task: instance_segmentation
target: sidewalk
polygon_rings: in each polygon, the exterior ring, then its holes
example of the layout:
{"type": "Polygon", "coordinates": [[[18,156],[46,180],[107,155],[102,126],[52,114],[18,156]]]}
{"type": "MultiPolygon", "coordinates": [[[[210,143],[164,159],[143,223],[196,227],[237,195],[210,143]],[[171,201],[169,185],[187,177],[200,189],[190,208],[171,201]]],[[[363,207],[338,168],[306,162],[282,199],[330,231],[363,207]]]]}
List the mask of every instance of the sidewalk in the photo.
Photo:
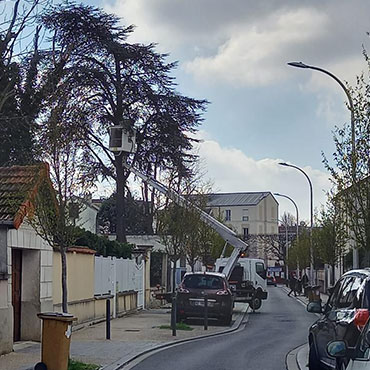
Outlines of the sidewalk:
{"type": "MultiPolygon", "coordinates": [[[[297,295],[297,297],[294,297],[294,295],[292,292],[291,296],[292,298],[296,298],[296,299],[300,301],[304,304],[306,305],[309,303],[308,298],[303,295],[297,295]]],[[[322,301],[323,306],[324,305],[326,304],[329,297],[328,295],[324,293],[320,293],[320,297],[322,301]]],[[[284,286],[281,286],[283,290],[287,293],[291,290],[290,289],[284,286]]]]}
{"type": "Polygon", "coordinates": [[[286,358],[286,366],[288,370],[307,370],[308,360],[308,354],[309,348],[307,343],[305,344],[300,346],[294,349],[290,352],[288,354],[286,358]]]}
{"type": "MultiPolygon", "coordinates": [[[[123,363],[142,352],[160,345],[190,338],[221,332],[231,328],[219,325],[217,321],[209,319],[208,331],[204,331],[202,320],[191,320],[187,323],[193,330],[189,331],[177,330],[177,336],[173,338],[171,329],[160,329],[160,325],[170,325],[170,309],[155,309],[142,311],[137,314],[111,320],[111,340],[105,340],[105,322],[84,328],[73,333],[71,345],[71,358],[84,362],[98,364],[105,368],[113,369],[123,363]]],[[[0,369],[15,370],[30,370],[40,359],[40,343],[30,342],[24,342],[14,345],[14,352],[0,357],[0,369]]],[[[239,325],[248,305],[237,303],[234,310],[232,327],[239,325]]]]}

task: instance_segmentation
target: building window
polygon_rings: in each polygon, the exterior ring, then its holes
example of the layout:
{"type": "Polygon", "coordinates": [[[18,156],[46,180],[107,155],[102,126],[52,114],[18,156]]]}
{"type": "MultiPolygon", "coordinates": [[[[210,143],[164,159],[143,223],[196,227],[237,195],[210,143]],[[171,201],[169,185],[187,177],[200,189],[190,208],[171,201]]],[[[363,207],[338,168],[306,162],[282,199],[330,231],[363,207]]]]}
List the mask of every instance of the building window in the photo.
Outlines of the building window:
{"type": "Polygon", "coordinates": [[[249,228],[243,228],[243,239],[247,239],[249,234],[249,228]]]}
{"type": "Polygon", "coordinates": [[[249,210],[247,209],[243,209],[242,214],[242,221],[249,221],[249,210]]]}
{"type": "Polygon", "coordinates": [[[225,210],[225,221],[231,221],[231,210],[225,210]]]}

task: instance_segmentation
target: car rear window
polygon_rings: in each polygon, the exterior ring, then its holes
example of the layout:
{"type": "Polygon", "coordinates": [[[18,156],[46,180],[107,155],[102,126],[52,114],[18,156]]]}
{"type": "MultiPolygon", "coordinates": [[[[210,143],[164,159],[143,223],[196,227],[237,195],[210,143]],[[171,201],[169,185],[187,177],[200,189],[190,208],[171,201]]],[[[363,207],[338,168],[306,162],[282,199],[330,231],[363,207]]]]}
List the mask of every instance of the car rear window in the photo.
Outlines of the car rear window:
{"type": "Polygon", "coordinates": [[[196,289],[223,289],[223,279],[219,277],[215,276],[199,275],[193,275],[185,277],[184,282],[183,284],[185,288],[196,289]]]}

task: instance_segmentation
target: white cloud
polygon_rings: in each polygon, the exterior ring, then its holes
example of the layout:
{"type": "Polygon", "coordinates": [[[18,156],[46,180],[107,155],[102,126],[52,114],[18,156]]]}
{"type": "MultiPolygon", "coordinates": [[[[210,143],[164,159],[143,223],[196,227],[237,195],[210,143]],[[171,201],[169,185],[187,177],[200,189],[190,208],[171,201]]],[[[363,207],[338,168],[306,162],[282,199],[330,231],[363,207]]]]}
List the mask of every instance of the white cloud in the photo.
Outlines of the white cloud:
{"type": "MultiPolygon", "coordinates": [[[[309,187],[306,178],[298,171],[294,169],[284,167],[277,165],[284,160],[268,158],[257,160],[249,157],[240,150],[233,148],[225,148],[215,141],[206,138],[200,145],[199,149],[199,153],[208,171],[207,175],[213,180],[215,191],[222,192],[263,191],[277,192],[288,195],[295,200],[298,206],[300,214],[300,219],[309,220],[309,187]]],[[[328,178],[328,174],[316,169],[307,166],[302,168],[308,175],[313,183],[314,195],[314,206],[319,207],[325,203],[325,192],[330,189],[330,182],[328,178]]],[[[289,201],[279,198],[280,208],[280,214],[286,211],[296,214],[293,206],[289,201]]]]}
{"type": "Polygon", "coordinates": [[[278,12],[268,17],[258,24],[236,25],[231,29],[230,38],[220,46],[215,56],[199,57],[185,64],[185,69],[199,79],[211,81],[216,78],[218,83],[221,79],[235,85],[265,85],[279,80],[286,76],[289,72],[286,67],[286,60],[289,50],[302,43],[313,42],[320,34],[327,22],[327,16],[313,9],[304,8],[285,12],[278,12]]]}
{"type": "MultiPolygon", "coordinates": [[[[171,52],[184,63],[184,69],[200,81],[211,83],[225,82],[239,86],[258,86],[278,82],[294,75],[285,64],[290,60],[302,60],[326,67],[345,79],[351,79],[361,62],[361,45],[367,42],[366,32],[369,28],[367,15],[370,9],[370,4],[361,0],[346,1],[340,0],[325,2],[299,2],[295,0],[283,0],[266,2],[251,0],[230,0],[226,2],[222,0],[158,0],[154,1],[140,0],[102,0],[106,10],[123,17],[124,22],[137,25],[132,40],[142,42],[158,42],[158,49],[163,52],[171,52]]],[[[312,81],[315,85],[331,83],[313,74],[312,81]]]]}

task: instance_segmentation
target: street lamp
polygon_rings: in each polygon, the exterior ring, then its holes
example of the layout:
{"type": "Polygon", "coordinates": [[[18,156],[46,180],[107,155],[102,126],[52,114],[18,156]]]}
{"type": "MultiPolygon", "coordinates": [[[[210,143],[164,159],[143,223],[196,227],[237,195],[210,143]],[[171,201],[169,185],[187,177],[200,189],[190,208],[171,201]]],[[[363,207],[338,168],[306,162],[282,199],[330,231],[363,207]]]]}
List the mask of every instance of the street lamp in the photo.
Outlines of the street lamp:
{"type": "Polygon", "coordinates": [[[283,162],[280,162],[279,165],[287,167],[291,167],[298,170],[299,171],[305,176],[308,181],[310,189],[310,234],[311,238],[310,249],[310,281],[312,285],[313,283],[314,278],[313,261],[313,255],[312,240],[313,220],[313,190],[312,183],[309,177],[306,173],[306,172],[297,166],[283,162]]]}
{"type": "Polygon", "coordinates": [[[297,205],[295,201],[290,197],[286,195],[278,193],[274,193],[275,196],[278,196],[286,198],[290,200],[293,204],[296,210],[296,233],[297,241],[299,238],[299,214],[297,205]]]}
{"type": "MultiPolygon", "coordinates": [[[[353,184],[356,184],[356,164],[355,151],[356,147],[355,136],[355,127],[354,106],[353,101],[349,91],[344,84],[340,79],[330,72],[324,69],[314,66],[308,65],[302,62],[289,62],[288,65],[293,67],[307,69],[315,70],[323,73],[329,76],[337,82],[341,87],[345,93],[347,97],[350,109],[351,115],[351,144],[352,148],[351,149],[352,153],[351,157],[352,165],[352,178],[353,184]]],[[[353,248],[353,268],[358,268],[359,266],[358,250],[355,248],[353,248]]]]}
{"type": "Polygon", "coordinates": [[[285,269],[286,279],[290,278],[289,277],[288,257],[288,224],[287,222],[280,219],[278,219],[278,222],[282,222],[280,223],[284,224],[285,232],[285,260],[286,258],[285,265],[285,269]]]}
{"type": "MultiPolygon", "coordinates": [[[[290,197],[286,195],[278,193],[274,193],[275,196],[278,196],[286,198],[290,200],[293,204],[296,210],[296,237],[298,243],[299,237],[299,214],[297,205],[295,201],[290,197]]],[[[300,274],[299,264],[298,257],[297,258],[297,276],[301,275],[300,274]]]]}

